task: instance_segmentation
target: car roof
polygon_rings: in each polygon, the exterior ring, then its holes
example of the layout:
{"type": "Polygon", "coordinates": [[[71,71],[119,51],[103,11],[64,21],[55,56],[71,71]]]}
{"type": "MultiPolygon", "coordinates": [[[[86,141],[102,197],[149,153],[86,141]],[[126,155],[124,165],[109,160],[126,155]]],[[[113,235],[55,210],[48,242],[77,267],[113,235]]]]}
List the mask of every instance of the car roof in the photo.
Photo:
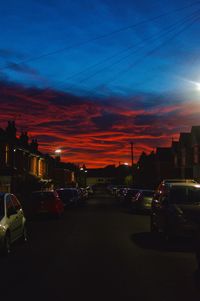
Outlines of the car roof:
{"type": "Polygon", "coordinates": [[[168,183],[198,183],[193,179],[185,179],[176,178],[172,179],[164,179],[162,182],[163,184],[168,183]]]}
{"type": "Polygon", "coordinates": [[[196,183],[188,183],[178,182],[176,183],[170,183],[170,187],[190,187],[199,188],[200,190],[200,184],[196,183]]]}
{"type": "Polygon", "coordinates": [[[60,188],[56,189],[56,191],[60,191],[69,190],[77,190],[77,188],[72,187],[68,187],[66,188],[60,188]]]}
{"type": "Polygon", "coordinates": [[[138,192],[150,192],[154,193],[156,191],[154,190],[146,189],[142,189],[138,192]]]}
{"type": "Polygon", "coordinates": [[[37,193],[54,193],[54,190],[50,190],[46,191],[33,191],[32,194],[37,193]]]}

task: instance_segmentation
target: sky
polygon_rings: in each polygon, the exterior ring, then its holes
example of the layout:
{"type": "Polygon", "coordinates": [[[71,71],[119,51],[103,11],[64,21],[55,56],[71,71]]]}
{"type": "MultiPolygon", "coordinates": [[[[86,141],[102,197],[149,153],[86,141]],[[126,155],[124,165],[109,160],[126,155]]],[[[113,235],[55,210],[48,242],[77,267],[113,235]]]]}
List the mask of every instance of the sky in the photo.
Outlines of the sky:
{"type": "Polygon", "coordinates": [[[61,157],[63,161],[84,164],[88,167],[99,167],[131,161],[130,142],[134,143],[134,160],[136,161],[143,150],[148,154],[157,147],[170,146],[172,139],[179,139],[179,132],[189,132],[192,125],[200,125],[200,59],[199,55],[200,1],[178,0],[134,0],[34,0],[0,1],[0,26],[1,30],[0,49],[0,127],[5,128],[8,120],[15,120],[19,135],[22,130],[28,131],[30,138],[38,138],[40,151],[53,155],[56,149],[62,149],[61,157]]]}

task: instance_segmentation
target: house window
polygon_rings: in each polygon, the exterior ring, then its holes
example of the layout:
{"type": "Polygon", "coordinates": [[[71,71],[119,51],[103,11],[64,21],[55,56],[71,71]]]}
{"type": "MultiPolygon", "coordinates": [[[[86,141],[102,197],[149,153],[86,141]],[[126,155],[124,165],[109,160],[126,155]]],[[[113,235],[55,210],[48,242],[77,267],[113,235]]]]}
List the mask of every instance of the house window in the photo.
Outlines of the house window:
{"type": "Polygon", "coordinates": [[[6,145],[5,154],[5,162],[7,166],[9,163],[9,147],[10,146],[6,145]]]}
{"type": "Polygon", "coordinates": [[[38,171],[39,175],[39,176],[43,177],[45,174],[45,161],[43,159],[39,159],[39,161],[38,165],[39,163],[38,167],[39,173],[38,171]]]}
{"type": "Polygon", "coordinates": [[[37,176],[37,159],[35,156],[31,158],[31,163],[30,166],[31,164],[30,168],[31,166],[30,170],[31,168],[31,173],[37,176]]]}

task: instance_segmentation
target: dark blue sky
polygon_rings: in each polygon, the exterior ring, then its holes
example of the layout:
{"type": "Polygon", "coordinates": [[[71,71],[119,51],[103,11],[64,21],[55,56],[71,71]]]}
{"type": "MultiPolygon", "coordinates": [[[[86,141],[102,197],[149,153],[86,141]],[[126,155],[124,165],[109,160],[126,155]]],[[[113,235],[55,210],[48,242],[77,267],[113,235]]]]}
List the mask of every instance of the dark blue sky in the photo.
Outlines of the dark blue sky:
{"type": "MultiPolygon", "coordinates": [[[[182,0],[166,0],[160,1],[138,0],[134,1],[96,0],[62,0],[47,0],[21,1],[10,0],[1,2],[1,11],[0,26],[3,30],[1,31],[0,54],[1,76],[23,84],[41,87],[49,87],[80,94],[97,94],[101,95],[120,94],[130,95],[139,90],[145,92],[160,92],[186,89],[184,79],[196,81],[200,80],[199,67],[199,36],[200,22],[196,20],[197,14],[193,14],[200,9],[200,3],[193,5],[194,1],[182,0]],[[142,24],[93,41],[94,38],[109,34],[119,29],[142,22],[147,21],[142,24]],[[155,19],[155,17],[171,12],[159,18],[155,19]],[[82,46],[76,46],[82,42],[82,46]],[[180,11],[173,11],[180,8],[180,11]]],[[[188,84],[188,90],[193,86],[188,84]]]]}
{"type": "Polygon", "coordinates": [[[199,53],[200,11],[200,2],[185,0],[118,0],[14,0],[7,0],[0,3],[0,26],[1,30],[0,49],[0,126],[5,127],[8,119],[15,119],[18,129],[28,130],[30,136],[38,139],[42,151],[53,153],[56,148],[62,148],[62,160],[98,167],[119,162],[130,161],[130,141],[134,141],[134,155],[136,160],[143,151],[149,152],[160,146],[169,146],[173,138],[178,140],[180,131],[190,131],[191,125],[199,125],[200,107],[200,57],[199,53]]]}

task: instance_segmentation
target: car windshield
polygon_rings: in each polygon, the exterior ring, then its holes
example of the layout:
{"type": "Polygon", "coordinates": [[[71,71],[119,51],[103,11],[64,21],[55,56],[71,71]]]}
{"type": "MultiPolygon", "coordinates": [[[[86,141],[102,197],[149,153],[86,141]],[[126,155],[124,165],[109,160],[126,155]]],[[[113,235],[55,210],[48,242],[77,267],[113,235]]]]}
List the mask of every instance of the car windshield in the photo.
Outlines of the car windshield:
{"type": "Polygon", "coordinates": [[[32,200],[39,201],[50,201],[54,200],[54,196],[52,192],[35,192],[37,193],[33,193],[31,197],[32,200]]]}
{"type": "Polygon", "coordinates": [[[4,215],[4,195],[0,195],[0,218],[1,220],[4,215]]]}
{"type": "Polygon", "coordinates": [[[60,197],[73,197],[74,194],[72,190],[68,189],[70,190],[67,189],[65,190],[58,190],[57,193],[58,193],[60,197]]]}
{"type": "Polygon", "coordinates": [[[170,193],[170,198],[171,202],[176,203],[185,204],[189,204],[200,203],[200,188],[190,187],[175,187],[177,188],[173,188],[170,193]]]}

